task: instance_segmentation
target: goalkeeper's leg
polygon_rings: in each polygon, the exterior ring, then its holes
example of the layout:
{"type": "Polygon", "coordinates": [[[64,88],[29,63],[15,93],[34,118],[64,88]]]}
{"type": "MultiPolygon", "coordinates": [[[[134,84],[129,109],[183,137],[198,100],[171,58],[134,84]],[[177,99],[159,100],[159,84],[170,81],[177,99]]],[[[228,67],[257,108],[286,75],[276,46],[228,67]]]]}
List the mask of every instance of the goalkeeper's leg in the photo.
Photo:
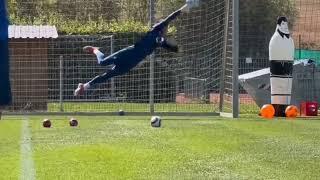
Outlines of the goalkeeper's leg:
{"type": "Polygon", "coordinates": [[[74,91],[74,96],[76,96],[84,94],[84,92],[94,85],[97,84],[102,83],[113,77],[124,74],[125,73],[131,70],[130,69],[126,67],[124,68],[122,68],[116,65],[112,68],[112,70],[101,75],[99,75],[93,78],[93,79],[86,83],[85,84],[81,83],[78,84],[78,88],[74,91]]]}
{"type": "Polygon", "coordinates": [[[97,59],[99,65],[105,66],[109,65],[114,64],[114,60],[117,58],[115,56],[111,55],[107,57],[100,51],[98,47],[88,46],[84,46],[86,47],[83,47],[84,52],[91,54],[92,54],[96,55],[97,59]]]}

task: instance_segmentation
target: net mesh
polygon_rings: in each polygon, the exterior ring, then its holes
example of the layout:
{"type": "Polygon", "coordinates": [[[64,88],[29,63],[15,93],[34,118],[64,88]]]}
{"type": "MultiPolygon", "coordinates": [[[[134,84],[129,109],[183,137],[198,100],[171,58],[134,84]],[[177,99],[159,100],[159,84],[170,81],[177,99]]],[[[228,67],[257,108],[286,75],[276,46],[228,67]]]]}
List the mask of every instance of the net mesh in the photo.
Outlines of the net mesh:
{"type": "MultiPolygon", "coordinates": [[[[185,2],[180,0],[173,1],[155,0],[155,12],[150,13],[150,1],[112,0],[8,0],[8,8],[11,24],[35,26],[41,29],[45,25],[53,25],[58,29],[59,38],[41,38],[15,37],[10,39],[11,69],[11,78],[13,89],[13,105],[9,108],[14,111],[23,110],[31,111],[52,112],[62,111],[67,112],[115,112],[122,109],[128,112],[150,112],[149,100],[150,96],[150,62],[149,57],[128,73],[114,78],[98,85],[81,97],[74,97],[73,92],[79,83],[83,83],[98,75],[108,71],[111,67],[102,67],[97,64],[95,57],[82,52],[82,46],[91,45],[101,47],[101,51],[108,55],[132,44],[140,39],[150,27],[150,16],[154,16],[158,20],[166,16],[182,6],[185,2]]],[[[156,112],[218,112],[220,83],[223,53],[225,44],[226,2],[222,0],[203,0],[200,6],[193,9],[188,13],[184,13],[169,26],[169,38],[174,40],[178,43],[180,50],[177,54],[158,48],[154,55],[154,99],[156,112]]]]}

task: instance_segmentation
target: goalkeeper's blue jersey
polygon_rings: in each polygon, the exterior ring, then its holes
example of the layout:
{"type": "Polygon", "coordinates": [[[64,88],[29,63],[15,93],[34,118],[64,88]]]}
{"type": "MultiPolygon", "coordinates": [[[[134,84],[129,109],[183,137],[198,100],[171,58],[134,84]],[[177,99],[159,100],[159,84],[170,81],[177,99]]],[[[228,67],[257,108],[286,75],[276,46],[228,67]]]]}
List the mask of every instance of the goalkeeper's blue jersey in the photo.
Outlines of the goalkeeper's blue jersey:
{"type": "Polygon", "coordinates": [[[163,37],[163,34],[170,21],[174,20],[181,12],[181,10],[179,10],[173,13],[164,20],[154,26],[151,31],[150,31],[139,41],[132,46],[126,48],[119,51],[113,55],[117,58],[114,62],[114,64],[121,68],[123,71],[127,71],[135,66],[154,51],[156,48],[160,46],[159,40],[163,37]]]}
{"type": "Polygon", "coordinates": [[[156,32],[148,32],[146,36],[140,41],[132,46],[130,46],[119,51],[115,53],[108,57],[109,58],[113,59],[114,64],[119,68],[124,69],[124,70],[133,68],[135,66],[154,51],[158,46],[157,40],[156,40],[158,36],[156,32]]]}
{"type": "Polygon", "coordinates": [[[139,41],[133,45],[119,51],[103,59],[101,62],[105,62],[105,66],[106,65],[114,64],[112,70],[103,74],[104,75],[97,76],[89,82],[91,85],[103,82],[110,78],[127,73],[133,68],[147,56],[151,54],[158,46],[164,46],[161,41],[164,39],[163,35],[167,29],[164,29],[168,26],[169,22],[176,18],[181,12],[181,10],[178,10],[170,15],[164,20],[154,26],[151,31],[150,31],[139,41]]]}
{"type": "Polygon", "coordinates": [[[119,51],[115,53],[108,57],[108,59],[110,58],[113,63],[119,68],[123,69],[125,71],[134,67],[135,66],[154,51],[158,46],[157,39],[158,36],[159,38],[159,32],[155,31],[149,31],[146,36],[141,40],[132,46],[130,46],[119,51]]]}

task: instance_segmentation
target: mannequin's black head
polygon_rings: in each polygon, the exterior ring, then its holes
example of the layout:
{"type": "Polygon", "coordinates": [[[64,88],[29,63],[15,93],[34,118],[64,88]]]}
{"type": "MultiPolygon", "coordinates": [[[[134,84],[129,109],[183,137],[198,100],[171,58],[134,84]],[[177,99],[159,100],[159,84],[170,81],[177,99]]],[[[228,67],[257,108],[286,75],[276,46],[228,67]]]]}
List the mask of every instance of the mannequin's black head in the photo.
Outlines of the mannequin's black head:
{"type": "Polygon", "coordinates": [[[282,22],[288,22],[286,17],[282,16],[280,16],[279,18],[278,16],[277,23],[279,25],[281,25],[282,22]]]}

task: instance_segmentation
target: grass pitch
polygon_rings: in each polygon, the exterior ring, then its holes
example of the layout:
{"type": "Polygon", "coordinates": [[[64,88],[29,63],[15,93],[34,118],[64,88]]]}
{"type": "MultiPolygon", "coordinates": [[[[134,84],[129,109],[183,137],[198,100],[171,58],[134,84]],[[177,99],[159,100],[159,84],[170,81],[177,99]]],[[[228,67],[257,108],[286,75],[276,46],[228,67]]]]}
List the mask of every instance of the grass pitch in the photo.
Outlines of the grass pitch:
{"type": "Polygon", "coordinates": [[[141,117],[113,116],[106,117],[100,116],[89,117],[83,116],[77,117],[80,127],[73,128],[69,126],[68,121],[70,117],[62,116],[43,117],[39,116],[5,116],[0,122],[0,179],[122,179],[320,179],[320,121],[314,120],[294,120],[276,119],[272,121],[254,117],[242,118],[237,120],[215,117],[163,117],[163,128],[151,128],[150,123],[150,116],[141,117]],[[42,128],[42,118],[51,118],[53,126],[49,129],[42,128]],[[30,146],[30,153],[21,153],[25,144],[30,146]],[[31,139],[26,138],[25,132],[26,128],[30,130],[31,139]],[[31,175],[27,171],[35,171],[31,175]],[[30,119],[26,124],[24,119],[30,119]],[[28,164],[35,164],[30,168],[28,164]]]}

